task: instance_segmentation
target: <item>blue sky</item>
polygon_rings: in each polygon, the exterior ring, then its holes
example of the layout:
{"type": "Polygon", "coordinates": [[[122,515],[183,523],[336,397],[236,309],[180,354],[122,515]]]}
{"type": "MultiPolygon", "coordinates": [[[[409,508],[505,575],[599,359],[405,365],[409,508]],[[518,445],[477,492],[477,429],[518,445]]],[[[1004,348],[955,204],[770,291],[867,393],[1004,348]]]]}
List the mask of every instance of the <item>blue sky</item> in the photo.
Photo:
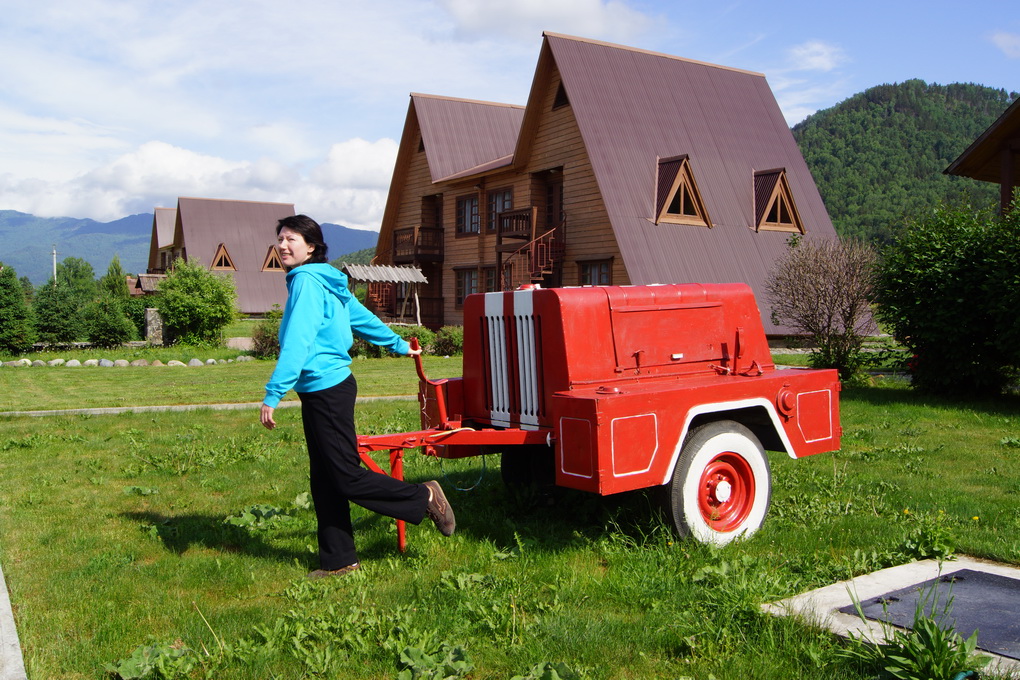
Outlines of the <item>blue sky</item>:
{"type": "Polygon", "coordinates": [[[764,73],[790,125],[869,87],[918,77],[930,83],[972,82],[1010,91],[1020,90],[1020,13],[1014,0],[930,1],[895,0],[842,3],[789,1],[549,0],[245,0],[230,3],[195,0],[0,0],[0,207],[46,216],[88,217],[104,221],[175,204],[177,195],[289,202],[318,220],[377,230],[411,92],[525,104],[544,30],[596,39],[764,73]]]}

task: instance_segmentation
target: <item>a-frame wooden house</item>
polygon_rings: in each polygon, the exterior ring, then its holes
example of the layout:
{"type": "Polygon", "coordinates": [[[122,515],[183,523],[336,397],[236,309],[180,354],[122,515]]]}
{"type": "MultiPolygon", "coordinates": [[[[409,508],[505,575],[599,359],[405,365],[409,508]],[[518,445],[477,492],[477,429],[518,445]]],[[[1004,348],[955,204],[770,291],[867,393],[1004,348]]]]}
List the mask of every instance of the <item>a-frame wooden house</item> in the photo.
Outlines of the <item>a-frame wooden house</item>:
{"type": "MultiPolygon", "coordinates": [[[[428,325],[461,324],[463,297],[474,292],[512,289],[528,281],[547,286],[743,281],[755,290],[769,333],[787,332],[771,322],[763,285],[774,262],[786,251],[791,233],[808,239],[837,237],[809,171],[763,75],[602,42],[546,33],[526,107],[412,94],[377,247],[376,263],[419,266],[429,282],[422,290],[423,320],[428,325]]],[[[383,294],[376,312],[387,317],[383,294]]]]}

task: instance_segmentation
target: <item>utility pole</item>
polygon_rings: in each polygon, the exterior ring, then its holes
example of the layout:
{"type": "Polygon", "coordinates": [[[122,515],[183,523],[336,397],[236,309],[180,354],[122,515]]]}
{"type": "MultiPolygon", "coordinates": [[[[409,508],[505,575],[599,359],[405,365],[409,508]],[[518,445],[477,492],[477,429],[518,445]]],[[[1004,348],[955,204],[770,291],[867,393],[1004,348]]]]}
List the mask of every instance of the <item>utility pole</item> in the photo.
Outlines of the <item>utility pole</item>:
{"type": "Polygon", "coordinates": [[[55,289],[57,285],[56,264],[56,257],[57,253],[55,244],[53,244],[52,259],[53,280],[54,284],[55,289]]]}

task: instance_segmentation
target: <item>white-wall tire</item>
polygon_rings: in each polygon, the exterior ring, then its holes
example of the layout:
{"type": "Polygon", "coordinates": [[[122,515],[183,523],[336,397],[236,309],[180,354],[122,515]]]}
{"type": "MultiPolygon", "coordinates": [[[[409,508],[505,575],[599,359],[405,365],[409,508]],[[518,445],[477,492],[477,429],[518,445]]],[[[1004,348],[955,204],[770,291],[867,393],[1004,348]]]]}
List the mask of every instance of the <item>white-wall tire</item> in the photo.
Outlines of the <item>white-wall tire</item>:
{"type": "Polygon", "coordinates": [[[768,458],[759,441],[749,429],[737,422],[728,420],[708,423],[693,430],[685,442],[668,488],[668,505],[675,529],[680,536],[693,538],[702,543],[722,546],[738,538],[751,536],[763,523],[771,501],[771,479],[768,458]]]}

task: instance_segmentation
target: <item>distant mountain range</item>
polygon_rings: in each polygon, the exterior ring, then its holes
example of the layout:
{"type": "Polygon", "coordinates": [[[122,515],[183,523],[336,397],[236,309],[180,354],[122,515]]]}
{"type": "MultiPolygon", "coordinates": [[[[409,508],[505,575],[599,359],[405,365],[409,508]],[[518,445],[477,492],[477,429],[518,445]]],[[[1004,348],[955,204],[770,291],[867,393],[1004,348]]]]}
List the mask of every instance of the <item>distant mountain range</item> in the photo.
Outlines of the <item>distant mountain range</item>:
{"type": "MultiPolygon", "coordinates": [[[[153,220],[152,213],[141,213],[106,223],[88,219],[63,217],[45,218],[10,210],[0,210],[0,262],[14,268],[19,278],[26,275],[34,285],[44,284],[52,275],[54,247],[58,263],[67,257],[80,257],[91,264],[97,277],[104,275],[114,255],[118,256],[124,271],[130,273],[144,273],[147,267],[153,220]]],[[[325,222],[322,226],[330,259],[339,258],[349,253],[375,247],[378,237],[378,232],[350,228],[325,222]]]]}

